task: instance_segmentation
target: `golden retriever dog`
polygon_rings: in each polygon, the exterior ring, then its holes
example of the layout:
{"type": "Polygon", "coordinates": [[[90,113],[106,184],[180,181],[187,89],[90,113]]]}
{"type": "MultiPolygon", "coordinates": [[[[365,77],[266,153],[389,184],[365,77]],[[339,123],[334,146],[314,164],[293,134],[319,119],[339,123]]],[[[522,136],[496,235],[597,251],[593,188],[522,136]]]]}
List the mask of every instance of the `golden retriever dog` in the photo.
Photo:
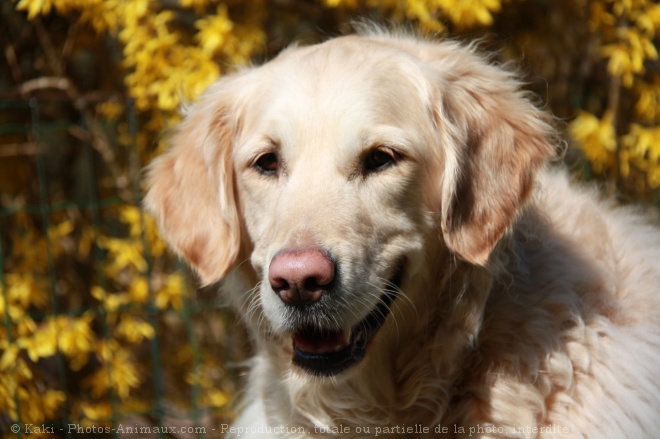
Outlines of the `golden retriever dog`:
{"type": "Polygon", "coordinates": [[[145,206],[157,219],[169,245],[194,268],[205,286],[223,279],[222,288],[250,330],[255,349],[241,413],[233,425],[220,428],[227,437],[254,438],[374,437],[585,438],[657,438],[660,434],[660,233],[639,213],[613,206],[591,191],[572,184],[566,173],[548,166],[560,148],[550,119],[532,103],[513,73],[480,56],[473,47],[372,30],[307,47],[291,47],[266,64],[227,75],[208,88],[170,137],[171,148],[150,166],[145,206]]]}

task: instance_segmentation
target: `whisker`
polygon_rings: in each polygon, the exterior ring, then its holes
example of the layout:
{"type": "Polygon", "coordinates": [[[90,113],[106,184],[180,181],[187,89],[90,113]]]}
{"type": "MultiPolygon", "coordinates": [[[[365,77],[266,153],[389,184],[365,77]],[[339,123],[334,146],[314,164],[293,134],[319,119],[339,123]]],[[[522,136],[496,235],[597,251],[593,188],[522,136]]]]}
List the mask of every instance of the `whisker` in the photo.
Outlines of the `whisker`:
{"type": "MultiPolygon", "coordinates": [[[[341,306],[344,305],[342,311],[345,310],[350,313],[354,316],[356,320],[361,320],[364,316],[359,315],[355,309],[354,304],[350,303],[347,297],[343,296],[339,296],[341,306]]],[[[360,305],[367,305],[371,306],[372,304],[365,298],[360,295],[352,298],[350,298],[360,305]]]]}
{"type": "MultiPolygon", "coordinates": [[[[396,300],[391,303],[390,308],[395,310],[402,315],[403,314],[402,305],[405,304],[409,307],[415,316],[417,316],[417,309],[413,301],[403,292],[401,288],[386,278],[379,278],[378,280],[383,282],[384,287],[368,282],[367,284],[373,287],[376,291],[380,291],[379,300],[382,302],[386,293],[387,295],[387,289],[393,290],[397,294],[397,298],[401,298],[403,300],[396,300]]],[[[397,317],[397,313],[391,313],[397,336],[397,343],[400,338],[400,329],[397,317]]],[[[373,291],[369,294],[375,294],[373,291]]],[[[383,314],[382,317],[386,317],[383,314]]]]}
{"type": "MultiPolygon", "coordinates": [[[[368,291],[368,293],[377,298],[379,302],[384,303],[384,299],[386,294],[385,290],[381,287],[370,282],[367,282],[367,286],[368,285],[373,287],[375,291],[372,290],[368,291]],[[380,294],[376,293],[376,291],[380,293],[380,294]]],[[[387,314],[379,309],[380,308],[375,308],[375,310],[379,312],[380,317],[385,318],[386,318],[387,314]]]]}
{"type": "Polygon", "coordinates": [[[382,279],[386,285],[386,288],[389,288],[393,290],[397,293],[397,298],[401,298],[401,301],[409,306],[411,311],[412,311],[416,317],[419,313],[415,304],[409,296],[405,294],[405,292],[398,286],[389,280],[387,279],[382,279]]]}
{"type": "Polygon", "coordinates": [[[242,303],[242,306],[246,306],[247,308],[245,315],[242,319],[244,323],[248,323],[248,319],[254,319],[257,312],[261,314],[257,319],[258,326],[263,318],[263,310],[260,305],[260,297],[258,293],[261,285],[261,283],[259,283],[256,285],[245,293],[244,292],[245,299],[242,303]]]}

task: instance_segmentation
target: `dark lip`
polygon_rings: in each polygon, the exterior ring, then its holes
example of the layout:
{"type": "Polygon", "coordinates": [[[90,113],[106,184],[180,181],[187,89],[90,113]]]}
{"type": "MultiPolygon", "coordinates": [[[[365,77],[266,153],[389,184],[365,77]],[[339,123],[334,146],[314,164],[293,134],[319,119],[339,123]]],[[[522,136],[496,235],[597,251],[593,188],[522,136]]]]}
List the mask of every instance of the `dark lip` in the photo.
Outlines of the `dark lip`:
{"type": "MultiPolygon", "coordinates": [[[[337,375],[356,365],[362,361],[366,355],[370,342],[383,325],[390,313],[390,307],[398,295],[404,276],[404,262],[397,265],[397,271],[385,287],[383,296],[380,301],[372,311],[352,328],[350,340],[347,346],[340,350],[332,352],[315,353],[306,351],[299,347],[295,339],[303,334],[307,337],[323,334],[327,338],[330,331],[318,328],[309,327],[300,329],[293,334],[293,364],[299,367],[308,373],[315,376],[326,377],[337,375]]],[[[341,337],[339,331],[335,331],[337,339],[341,337]]]]}

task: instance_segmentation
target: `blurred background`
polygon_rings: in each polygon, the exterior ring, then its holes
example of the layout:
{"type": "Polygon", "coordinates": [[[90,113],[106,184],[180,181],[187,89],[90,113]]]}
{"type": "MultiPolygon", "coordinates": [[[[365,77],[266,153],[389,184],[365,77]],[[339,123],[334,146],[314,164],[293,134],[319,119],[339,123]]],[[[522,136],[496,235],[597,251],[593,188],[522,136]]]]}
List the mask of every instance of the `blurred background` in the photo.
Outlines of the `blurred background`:
{"type": "Polygon", "coordinates": [[[231,420],[251,346],[237,319],[226,309],[217,288],[195,289],[195,279],[166,251],[153,222],[140,210],[142,167],[165,149],[161,133],[179,120],[179,105],[193,100],[210,83],[241,65],[268,60],[292,42],[313,43],[353,31],[351,23],[360,17],[438,37],[481,42],[482,50],[493,53],[496,62],[512,62],[549,112],[555,113],[569,145],[565,161],[581,179],[595,180],[623,202],[660,204],[660,6],[656,0],[101,0],[0,0],[0,363],[0,437],[113,437],[130,433],[132,437],[220,437],[220,425],[231,420]],[[141,427],[174,427],[176,432],[149,430],[141,427]],[[98,433],[105,426],[116,431],[98,433]]]}

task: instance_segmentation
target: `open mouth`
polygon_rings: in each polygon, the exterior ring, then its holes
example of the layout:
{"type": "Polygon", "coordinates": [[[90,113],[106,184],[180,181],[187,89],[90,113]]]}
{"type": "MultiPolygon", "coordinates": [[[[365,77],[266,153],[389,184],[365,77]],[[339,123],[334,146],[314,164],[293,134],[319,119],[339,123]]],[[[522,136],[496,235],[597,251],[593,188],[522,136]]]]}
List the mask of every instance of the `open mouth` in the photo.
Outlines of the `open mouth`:
{"type": "Polygon", "coordinates": [[[365,356],[369,343],[383,325],[390,312],[390,307],[396,298],[403,278],[403,264],[400,264],[399,268],[385,288],[384,293],[376,307],[363,319],[347,331],[323,329],[311,326],[298,329],[293,335],[293,363],[312,375],[321,376],[329,376],[336,375],[361,362],[365,356]]]}

